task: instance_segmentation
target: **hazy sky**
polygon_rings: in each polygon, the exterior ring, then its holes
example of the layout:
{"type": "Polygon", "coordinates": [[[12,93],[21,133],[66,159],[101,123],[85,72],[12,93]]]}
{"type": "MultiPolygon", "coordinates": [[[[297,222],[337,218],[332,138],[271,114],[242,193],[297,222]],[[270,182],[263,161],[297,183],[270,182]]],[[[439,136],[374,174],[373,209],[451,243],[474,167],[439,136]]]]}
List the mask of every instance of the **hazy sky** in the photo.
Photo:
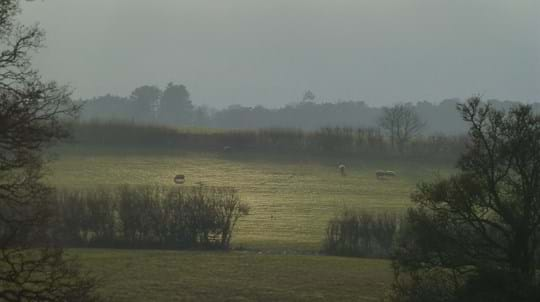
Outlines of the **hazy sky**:
{"type": "Polygon", "coordinates": [[[310,89],[322,100],[363,100],[371,104],[389,104],[394,102],[427,100],[436,101],[451,97],[465,97],[481,92],[485,97],[526,101],[540,101],[540,0],[324,0],[47,0],[23,3],[23,19],[25,23],[39,22],[47,32],[47,47],[36,56],[35,63],[47,78],[70,84],[76,91],[75,96],[85,98],[109,93],[127,95],[137,86],[145,84],[164,86],[170,81],[186,85],[195,103],[222,106],[235,103],[239,104],[276,106],[298,101],[306,89],[310,89]]]}

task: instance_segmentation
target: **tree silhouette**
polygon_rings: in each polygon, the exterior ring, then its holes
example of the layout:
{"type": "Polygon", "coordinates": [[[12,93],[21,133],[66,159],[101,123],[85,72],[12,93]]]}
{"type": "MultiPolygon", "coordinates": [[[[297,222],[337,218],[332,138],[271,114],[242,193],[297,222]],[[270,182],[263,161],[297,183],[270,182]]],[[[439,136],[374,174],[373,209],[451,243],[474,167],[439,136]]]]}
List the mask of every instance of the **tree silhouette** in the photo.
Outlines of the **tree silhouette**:
{"type": "Polygon", "coordinates": [[[37,26],[28,27],[18,24],[15,18],[19,12],[18,0],[1,0],[0,5],[0,259],[0,301],[92,301],[98,299],[93,295],[96,280],[82,276],[76,262],[65,259],[62,249],[57,246],[53,237],[53,206],[50,202],[51,190],[42,181],[44,159],[43,154],[46,147],[58,140],[66,137],[67,133],[64,121],[77,114],[78,108],[71,102],[69,90],[54,83],[43,82],[37,72],[31,66],[29,54],[41,46],[44,34],[37,26]]]}
{"type": "Polygon", "coordinates": [[[414,136],[415,136],[425,127],[425,123],[420,118],[411,104],[407,103],[408,104],[398,104],[391,107],[384,107],[382,115],[379,120],[378,125],[388,133],[393,148],[397,147],[398,151],[403,154],[406,144],[408,144],[414,136]]]}
{"type": "Polygon", "coordinates": [[[311,90],[307,90],[304,94],[302,100],[303,101],[312,101],[314,100],[316,96],[315,95],[311,90]]]}
{"type": "Polygon", "coordinates": [[[189,125],[192,121],[192,113],[194,107],[190,99],[189,93],[184,85],[177,85],[170,82],[164,91],[160,101],[159,116],[160,121],[172,125],[189,125]]]}
{"type": "Polygon", "coordinates": [[[146,85],[137,88],[132,92],[130,98],[132,102],[133,115],[136,120],[144,122],[153,122],[156,117],[158,103],[161,95],[161,91],[158,87],[146,85]]]}
{"type": "Polygon", "coordinates": [[[435,292],[434,285],[425,287],[423,291],[417,291],[427,282],[433,282],[434,277],[441,277],[437,286],[448,284],[446,290],[453,299],[436,301],[538,301],[540,294],[537,278],[540,226],[540,116],[534,114],[530,106],[520,105],[507,112],[495,110],[475,97],[458,107],[463,119],[470,124],[468,149],[458,162],[460,173],[450,178],[420,185],[412,197],[417,206],[408,213],[409,232],[400,245],[395,262],[399,271],[409,273],[408,281],[416,280],[415,286],[397,286],[401,291],[401,296],[409,297],[399,301],[418,301],[410,297],[418,293],[435,292]]]}

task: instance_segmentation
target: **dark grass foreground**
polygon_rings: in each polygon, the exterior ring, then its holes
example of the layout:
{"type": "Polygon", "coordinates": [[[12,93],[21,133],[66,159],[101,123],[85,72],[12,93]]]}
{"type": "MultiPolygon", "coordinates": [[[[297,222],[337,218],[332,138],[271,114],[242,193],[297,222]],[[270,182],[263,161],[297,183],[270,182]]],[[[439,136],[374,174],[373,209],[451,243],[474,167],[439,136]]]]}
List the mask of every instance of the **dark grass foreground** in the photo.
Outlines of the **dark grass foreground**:
{"type": "Polygon", "coordinates": [[[242,252],[232,252],[150,251],[83,249],[70,250],[70,254],[79,256],[82,263],[97,273],[103,275],[103,293],[114,301],[300,301],[377,301],[388,291],[392,278],[392,272],[388,261],[371,259],[348,258],[327,256],[271,255],[242,252]]]}

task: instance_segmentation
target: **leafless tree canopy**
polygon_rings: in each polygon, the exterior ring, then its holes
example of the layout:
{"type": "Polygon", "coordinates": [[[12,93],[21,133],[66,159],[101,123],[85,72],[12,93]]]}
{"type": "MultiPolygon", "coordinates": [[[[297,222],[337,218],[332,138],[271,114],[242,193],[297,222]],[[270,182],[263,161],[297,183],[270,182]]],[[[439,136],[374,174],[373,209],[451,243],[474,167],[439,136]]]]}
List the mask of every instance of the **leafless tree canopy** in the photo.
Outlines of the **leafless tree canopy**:
{"type": "Polygon", "coordinates": [[[397,148],[400,153],[403,153],[406,144],[424,128],[425,124],[418,115],[411,104],[398,104],[391,107],[383,107],[383,114],[379,120],[379,126],[386,131],[387,131],[393,148],[397,148]]]}
{"type": "MultiPolygon", "coordinates": [[[[531,106],[521,105],[506,112],[496,110],[475,97],[457,108],[470,126],[467,150],[458,163],[461,173],[446,179],[420,185],[411,198],[418,206],[410,210],[408,218],[411,233],[400,244],[397,255],[398,268],[417,276],[442,268],[443,275],[454,274],[451,292],[461,287],[463,295],[477,296],[476,301],[538,301],[538,275],[540,220],[540,116],[533,114],[531,106]],[[492,286],[497,279],[503,287],[492,286]]],[[[451,301],[472,301],[465,298],[451,301]]]]}
{"type": "Polygon", "coordinates": [[[0,0],[0,301],[89,301],[94,299],[92,292],[96,282],[91,278],[82,277],[76,263],[65,259],[61,248],[56,246],[50,233],[52,217],[48,201],[49,195],[49,188],[42,184],[43,151],[46,147],[67,135],[65,120],[75,115],[78,108],[71,103],[69,90],[54,83],[47,83],[42,81],[37,71],[31,68],[30,55],[41,47],[44,35],[37,26],[25,26],[18,24],[15,18],[19,12],[18,0],[0,0]]]}

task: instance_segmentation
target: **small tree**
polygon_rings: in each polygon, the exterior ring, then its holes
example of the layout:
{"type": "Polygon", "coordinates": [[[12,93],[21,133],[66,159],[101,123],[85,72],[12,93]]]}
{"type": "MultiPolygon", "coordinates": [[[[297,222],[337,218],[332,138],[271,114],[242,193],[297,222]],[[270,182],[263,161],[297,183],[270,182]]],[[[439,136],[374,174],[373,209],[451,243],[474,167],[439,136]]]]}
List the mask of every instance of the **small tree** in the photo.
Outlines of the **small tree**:
{"type": "Polygon", "coordinates": [[[315,95],[311,90],[306,90],[302,98],[302,102],[307,101],[311,101],[315,100],[316,96],[315,95]]]}
{"type": "Polygon", "coordinates": [[[43,32],[36,26],[29,27],[18,24],[14,17],[19,13],[18,0],[0,0],[0,301],[90,301],[95,299],[93,292],[95,285],[94,280],[81,275],[76,263],[65,259],[62,249],[57,246],[51,234],[53,220],[50,199],[50,189],[41,182],[44,148],[67,135],[64,121],[76,114],[78,109],[70,100],[68,90],[53,83],[43,83],[37,71],[31,68],[29,54],[41,46],[43,32]]]}
{"type": "MultiPolygon", "coordinates": [[[[401,242],[395,261],[397,272],[405,272],[417,282],[412,287],[420,288],[433,278],[433,272],[453,286],[444,287],[451,292],[445,301],[538,301],[537,265],[539,248],[538,243],[540,232],[540,116],[534,115],[530,106],[520,105],[507,112],[498,111],[474,97],[458,107],[464,120],[470,124],[468,148],[457,165],[461,171],[458,175],[431,183],[421,183],[411,199],[418,205],[408,215],[410,229],[407,238],[401,242]]],[[[417,301],[422,299],[411,299],[411,282],[405,287],[398,276],[396,280],[397,289],[401,289],[400,301],[417,301]]]]}
{"type": "Polygon", "coordinates": [[[397,104],[391,107],[383,107],[383,113],[378,122],[379,126],[388,133],[392,148],[397,148],[401,155],[404,151],[405,147],[425,126],[425,124],[420,118],[410,103],[405,104],[397,104]]]}
{"type": "Polygon", "coordinates": [[[142,122],[151,122],[155,120],[158,106],[158,102],[161,95],[161,91],[158,87],[146,85],[137,88],[132,92],[130,97],[131,101],[131,106],[133,117],[142,122]]]}
{"type": "Polygon", "coordinates": [[[159,116],[160,122],[172,125],[187,125],[191,123],[193,118],[193,111],[194,107],[190,99],[189,93],[184,85],[177,85],[169,82],[161,97],[159,111],[159,116]]]}

